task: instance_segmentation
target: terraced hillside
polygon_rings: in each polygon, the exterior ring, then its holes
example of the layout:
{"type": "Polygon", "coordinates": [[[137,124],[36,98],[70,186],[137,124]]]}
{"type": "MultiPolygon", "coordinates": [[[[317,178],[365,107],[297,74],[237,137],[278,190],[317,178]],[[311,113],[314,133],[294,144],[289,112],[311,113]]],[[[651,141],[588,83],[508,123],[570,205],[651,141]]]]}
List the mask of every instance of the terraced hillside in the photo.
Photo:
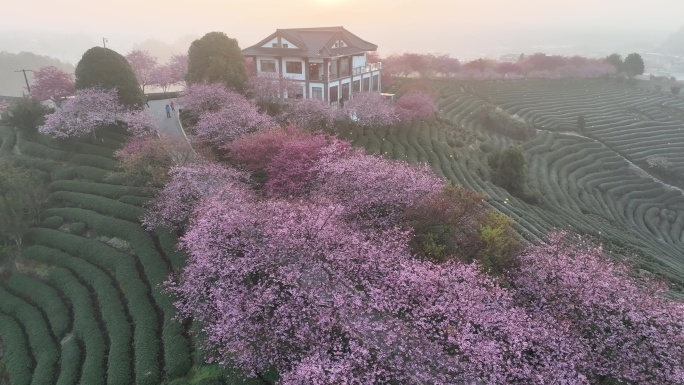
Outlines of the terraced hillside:
{"type": "Polygon", "coordinates": [[[172,320],[175,314],[171,298],[161,293],[158,287],[172,270],[182,266],[183,258],[174,248],[176,239],[166,232],[148,233],[137,223],[143,211],[142,206],[154,192],[148,188],[120,185],[122,175],[116,172],[117,164],[112,155],[127,137],[122,132],[108,131],[98,134],[98,145],[78,141],[58,142],[44,138],[31,142],[7,127],[0,127],[0,156],[16,164],[40,170],[49,185],[49,208],[43,211],[43,224],[30,230],[24,241],[28,245],[0,281],[0,339],[4,347],[4,367],[12,385],[45,384],[156,384],[186,375],[192,366],[191,344],[186,327],[172,320]]]}
{"type": "Polygon", "coordinates": [[[684,138],[681,133],[684,122],[671,115],[657,115],[661,121],[636,120],[630,111],[661,105],[679,108],[681,100],[606,83],[602,80],[589,80],[585,83],[569,83],[565,81],[534,80],[530,81],[484,81],[445,85],[439,105],[442,115],[452,126],[434,122],[420,122],[393,130],[383,129],[371,130],[354,129],[341,133],[370,152],[378,152],[394,158],[430,163],[437,173],[450,180],[486,194],[490,205],[516,220],[518,233],[532,242],[551,229],[571,227],[578,231],[599,237],[616,251],[635,257],[641,266],[684,283],[684,196],[680,190],[661,183],[629,161],[638,162],[646,154],[665,154],[673,164],[680,161],[667,150],[676,142],[683,150],[684,138]],[[486,154],[519,142],[487,130],[478,123],[478,114],[490,101],[512,113],[516,113],[543,129],[535,138],[523,143],[528,163],[528,186],[541,202],[536,205],[527,204],[491,182],[491,174],[486,154]],[[575,132],[563,133],[574,125],[579,113],[585,114],[589,133],[586,137],[575,132]],[[454,138],[464,135],[476,138],[465,142],[454,138]],[[618,135],[623,125],[630,135],[618,135]],[[633,138],[634,148],[630,146],[626,138],[633,138]],[[655,135],[651,129],[663,134],[655,135]],[[645,138],[660,138],[649,141],[645,138]]]}

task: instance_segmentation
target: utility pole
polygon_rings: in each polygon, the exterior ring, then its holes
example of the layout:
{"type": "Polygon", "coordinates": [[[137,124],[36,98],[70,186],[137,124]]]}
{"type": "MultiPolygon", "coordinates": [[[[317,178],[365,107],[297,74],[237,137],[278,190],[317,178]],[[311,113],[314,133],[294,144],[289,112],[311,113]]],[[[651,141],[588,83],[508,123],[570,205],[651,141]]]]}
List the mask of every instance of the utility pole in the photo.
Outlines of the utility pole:
{"type": "Polygon", "coordinates": [[[108,41],[107,39],[103,37],[102,39],[103,41],[103,48],[107,49],[106,48],[106,42],[108,41]]]}
{"type": "Polygon", "coordinates": [[[23,72],[26,84],[26,87],[29,94],[30,94],[30,86],[27,78],[26,71],[32,72],[36,72],[32,70],[21,69],[13,72],[23,72]]]}

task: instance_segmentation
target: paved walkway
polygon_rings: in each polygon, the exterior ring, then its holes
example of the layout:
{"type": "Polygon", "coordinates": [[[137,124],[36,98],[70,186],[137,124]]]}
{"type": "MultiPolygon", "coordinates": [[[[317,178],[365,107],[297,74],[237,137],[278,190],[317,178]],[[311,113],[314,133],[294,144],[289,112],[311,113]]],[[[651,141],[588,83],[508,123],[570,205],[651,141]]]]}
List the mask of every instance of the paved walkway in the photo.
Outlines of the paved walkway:
{"type": "Polygon", "coordinates": [[[169,136],[183,139],[191,149],[191,146],[186,136],[181,127],[178,117],[178,104],[174,106],[176,110],[171,112],[171,118],[167,118],[165,107],[170,101],[169,99],[149,101],[149,108],[146,107],[146,110],[151,117],[157,122],[158,131],[161,136],[169,136]]]}

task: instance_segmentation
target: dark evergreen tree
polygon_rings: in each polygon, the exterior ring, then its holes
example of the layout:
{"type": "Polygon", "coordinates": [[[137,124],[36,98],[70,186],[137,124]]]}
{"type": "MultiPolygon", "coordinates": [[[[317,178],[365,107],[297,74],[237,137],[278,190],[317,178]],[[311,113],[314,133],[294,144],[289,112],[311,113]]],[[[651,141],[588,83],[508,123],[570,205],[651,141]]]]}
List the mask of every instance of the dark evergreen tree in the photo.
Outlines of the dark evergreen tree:
{"type": "Polygon", "coordinates": [[[627,75],[631,77],[638,75],[640,75],[644,73],[645,66],[643,60],[640,55],[636,53],[632,53],[627,56],[623,64],[623,68],[627,75]]]}
{"type": "Polygon", "coordinates": [[[12,102],[2,116],[3,122],[9,126],[14,127],[26,134],[32,135],[37,133],[37,128],[44,123],[44,117],[50,110],[41,104],[38,100],[28,97],[23,97],[12,102]]]}
{"type": "Polygon", "coordinates": [[[244,58],[236,39],[230,38],[224,33],[220,32],[210,32],[192,43],[188,52],[188,71],[186,77],[187,84],[202,83],[222,83],[235,90],[241,92],[245,89],[247,79],[247,75],[244,58]]]}
{"type": "Polygon", "coordinates": [[[495,177],[495,182],[502,187],[506,189],[513,195],[519,195],[524,193],[524,188],[526,180],[526,161],[523,148],[517,145],[509,147],[502,151],[499,157],[495,177]]]}
{"type": "Polygon", "coordinates": [[[623,69],[623,62],[621,57],[622,56],[616,53],[614,53],[605,58],[605,62],[612,65],[616,68],[617,72],[621,72],[623,69]]]}
{"type": "Polygon", "coordinates": [[[75,70],[76,80],[75,85],[77,89],[97,87],[108,89],[116,88],[118,92],[118,97],[122,104],[129,106],[142,106],[144,102],[144,97],[139,87],[135,75],[126,59],[118,53],[110,49],[99,47],[93,47],[84,53],[75,70]]]}

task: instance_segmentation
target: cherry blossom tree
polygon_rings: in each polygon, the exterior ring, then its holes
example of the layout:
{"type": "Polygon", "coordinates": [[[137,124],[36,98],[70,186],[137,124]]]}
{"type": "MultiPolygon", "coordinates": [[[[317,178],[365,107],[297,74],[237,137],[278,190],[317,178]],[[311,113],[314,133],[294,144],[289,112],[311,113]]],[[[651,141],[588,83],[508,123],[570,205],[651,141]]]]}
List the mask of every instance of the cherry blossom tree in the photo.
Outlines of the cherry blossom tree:
{"type": "Polygon", "coordinates": [[[332,127],[337,114],[335,110],[331,107],[329,103],[316,99],[307,98],[298,100],[284,108],[277,119],[285,124],[293,124],[298,127],[310,130],[323,130],[332,127]]]}
{"type": "Polygon", "coordinates": [[[380,94],[368,92],[360,92],[354,94],[351,100],[345,103],[343,110],[345,114],[357,124],[362,127],[373,127],[391,125],[398,122],[398,118],[390,102],[383,98],[380,94]]]}
{"type": "Polygon", "coordinates": [[[249,171],[264,171],[270,163],[272,158],[277,154],[283,146],[285,142],[296,136],[303,135],[301,130],[285,128],[275,128],[247,134],[225,144],[222,148],[226,153],[226,157],[230,160],[242,166],[249,171]]]}
{"type": "Polygon", "coordinates": [[[219,148],[242,135],[252,132],[268,129],[276,126],[275,120],[268,115],[259,111],[256,105],[239,94],[231,92],[230,98],[222,101],[223,107],[216,111],[210,111],[202,113],[194,127],[195,137],[203,142],[208,143],[219,148]]]}
{"type": "Polygon", "coordinates": [[[65,138],[90,134],[95,135],[96,130],[115,124],[121,123],[126,124],[131,132],[136,135],[143,134],[156,125],[146,112],[124,106],[119,102],[116,89],[105,90],[98,88],[86,88],[88,89],[77,90],[74,97],[66,101],[61,108],[54,113],[46,116],[44,124],[39,127],[39,132],[58,138],[65,138]]]}
{"type": "Polygon", "coordinates": [[[302,84],[291,77],[287,76],[281,76],[277,73],[266,72],[262,72],[249,77],[247,83],[247,91],[250,96],[259,103],[283,102],[286,97],[293,99],[295,95],[302,93],[302,84]]]}
{"type": "Polygon", "coordinates": [[[236,92],[229,90],[225,85],[217,83],[212,83],[208,84],[202,83],[197,83],[191,85],[181,92],[178,99],[178,103],[183,106],[183,108],[197,117],[206,112],[214,112],[218,111],[232,100],[240,96],[236,92]]]}
{"type": "Polygon", "coordinates": [[[2,115],[7,108],[8,106],[7,102],[3,99],[0,99],[0,115],[2,115]]]}
{"type": "Polygon", "coordinates": [[[160,136],[156,134],[136,136],[132,138],[120,149],[116,151],[114,155],[121,163],[121,167],[125,172],[135,175],[140,175],[151,178],[149,184],[155,186],[162,186],[167,181],[170,168],[174,166],[182,166],[188,164],[193,157],[193,151],[182,138],[167,136],[160,136]]]}
{"type": "Polygon", "coordinates": [[[522,72],[522,68],[516,63],[503,62],[496,64],[493,71],[503,76],[505,76],[509,74],[521,74],[522,72]]]}
{"type": "Polygon", "coordinates": [[[395,104],[394,109],[400,121],[408,122],[417,119],[424,119],[433,115],[437,110],[437,106],[434,100],[434,98],[425,92],[417,91],[409,91],[398,99],[395,104]]]}
{"type": "Polygon", "coordinates": [[[275,367],[283,384],[326,383],[447,383],[478,381],[495,384],[543,384],[555,381],[577,381],[582,379],[573,369],[579,358],[558,332],[528,316],[524,309],[516,306],[510,293],[480,271],[476,265],[452,264],[435,265],[413,259],[407,249],[408,234],[399,230],[367,231],[355,226],[340,215],[336,205],[328,199],[306,201],[259,200],[228,184],[222,195],[211,196],[196,208],[197,215],[181,241],[188,254],[188,265],[177,279],[167,282],[167,289],[177,297],[176,305],[181,314],[201,323],[206,336],[202,342],[211,362],[232,363],[253,376],[275,367]]]}
{"type": "Polygon", "coordinates": [[[168,174],[169,181],[157,197],[151,204],[147,213],[142,219],[143,225],[149,229],[159,228],[178,229],[185,229],[198,206],[204,198],[212,196],[220,196],[221,191],[231,191],[235,194],[231,198],[237,203],[242,203],[249,195],[249,189],[245,182],[249,179],[248,175],[231,168],[219,164],[208,162],[199,163],[172,167],[168,174]]]}
{"type": "Polygon", "coordinates": [[[169,68],[173,85],[185,85],[185,76],[188,71],[188,58],[187,54],[178,54],[180,55],[175,55],[170,58],[166,65],[169,68]]]}
{"type": "Polygon", "coordinates": [[[684,376],[684,304],[665,297],[667,287],[654,281],[637,278],[626,264],[612,261],[604,254],[601,248],[577,236],[572,236],[564,232],[550,234],[548,244],[537,245],[520,257],[520,268],[513,282],[517,289],[518,300],[529,308],[533,317],[557,326],[581,346],[583,359],[579,368],[582,373],[595,380],[611,378],[620,382],[646,384],[683,383],[684,376]]]}
{"type": "Polygon", "coordinates": [[[129,63],[135,75],[142,92],[144,93],[146,86],[154,84],[154,79],[153,75],[156,68],[158,66],[157,59],[149,54],[149,52],[141,50],[134,50],[126,55],[126,59],[129,63]]]}
{"type": "Polygon", "coordinates": [[[158,87],[162,89],[162,92],[167,92],[169,88],[175,81],[173,77],[172,69],[167,65],[157,65],[152,71],[150,75],[150,83],[148,84],[158,87]]]}
{"type": "Polygon", "coordinates": [[[268,178],[264,188],[269,196],[302,196],[311,190],[311,185],[316,175],[315,165],[323,155],[322,149],[328,144],[328,137],[320,135],[309,135],[292,138],[284,143],[277,154],[272,157],[267,167],[268,178]]]}
{"type": "Polygon", "coordinates": [[[74,75],[61,70],[53,66],[48,66],[41,68],[34,73],[34,82],[31,89],[31,96],[40,101],[48,100],[52,100],[56,106],[60,106],[64,98],[73,94],[75,90],[74,81],[74,75]]]}

